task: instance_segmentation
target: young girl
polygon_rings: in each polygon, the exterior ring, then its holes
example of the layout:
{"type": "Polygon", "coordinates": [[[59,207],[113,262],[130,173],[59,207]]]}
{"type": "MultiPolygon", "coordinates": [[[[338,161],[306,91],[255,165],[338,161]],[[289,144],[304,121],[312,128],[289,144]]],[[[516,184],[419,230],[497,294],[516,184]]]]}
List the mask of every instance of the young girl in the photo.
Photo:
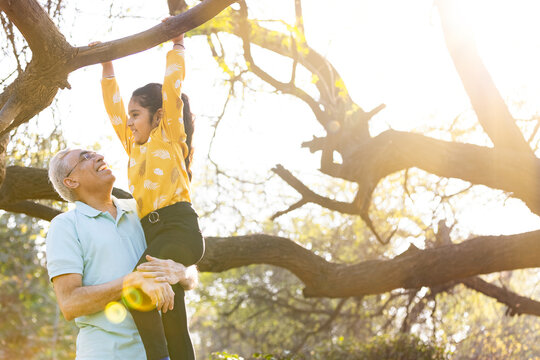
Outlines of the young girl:
{"type": "MultiPolygon", "coordinates": [[[[150,83],[134,91],[128,106],[128,114],[126,114],[115,78],[112,62],[104,63],[102,85],[104,103],[113,127],[129,156],[128,173],[130,191],[135,199],[148,246],[138,264],[145,262],[146,255],[171,259],[187,266],[198,263],[204,252],[204,240],[199,229],[197,216],[191,205],[190,190],[191,173],[189,167],[192,156],[191,139],[193,131],[193,122],[187,97],[180,94],[185,74],[183,35],[172,39],[174,49],[168,52],[163,85],[150,83]]],[[[172,360],[194,359],[194,352],[188,331],[183,288],[178,285],[172,285],[175,293],[174,309],[163,313],[161,319],[157,310],[141,311],[130,309],[142,339],[149,360],[166,359],[168,354],[172,360]]]]}

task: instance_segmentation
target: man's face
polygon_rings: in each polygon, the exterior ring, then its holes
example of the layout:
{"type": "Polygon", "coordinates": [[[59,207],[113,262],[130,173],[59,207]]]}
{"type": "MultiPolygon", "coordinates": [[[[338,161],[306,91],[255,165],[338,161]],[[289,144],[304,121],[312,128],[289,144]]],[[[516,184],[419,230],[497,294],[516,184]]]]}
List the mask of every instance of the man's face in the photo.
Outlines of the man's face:
{"type": "Polygon", "coordinates": [[[72,180],[78,183],[81,189],[86,189],[101,188],[105,185],[113,185],[115,178],[107,164],[104,161],[104,157],[101,155],[94,152],[80,149],[70,151],[65,157],[64,160],[70,170],[66,175],[66,179],[72,180]]]}

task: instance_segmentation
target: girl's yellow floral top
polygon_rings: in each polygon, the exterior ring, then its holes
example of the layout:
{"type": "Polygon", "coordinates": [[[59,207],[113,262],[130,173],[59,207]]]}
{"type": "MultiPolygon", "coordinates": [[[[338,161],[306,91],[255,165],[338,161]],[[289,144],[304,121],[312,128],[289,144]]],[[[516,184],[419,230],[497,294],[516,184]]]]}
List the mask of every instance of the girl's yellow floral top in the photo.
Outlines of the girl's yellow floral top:
{"type": "Polygon", "coordinates": [[[166,68],[162,91],[163,101],[163,116],[157,128],[153,129],[147,142],[142,145],[135,144],[133,135],[127,124],[128,117],[120,94],[118,85],[114,77],[101,79],[102,88],[105,107],[115,131],[129,156],[128,172],[129,188],[137,202],[139,219],[155,210],[182,201],[191,202],[190,193],[190,184],[184,160],[188,153],[183,120],[183,103],[180,96],[182,84],[185,77],[185,63],[183,50],[172,50],[167,53],[166,68]]]}

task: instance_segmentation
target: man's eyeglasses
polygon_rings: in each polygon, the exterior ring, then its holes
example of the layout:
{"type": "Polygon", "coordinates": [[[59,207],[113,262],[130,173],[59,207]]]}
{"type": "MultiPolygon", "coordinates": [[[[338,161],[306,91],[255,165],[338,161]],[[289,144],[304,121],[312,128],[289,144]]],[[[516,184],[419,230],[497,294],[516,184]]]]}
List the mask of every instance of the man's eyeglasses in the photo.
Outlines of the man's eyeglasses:
{"type": "Polygon", "coordinates": [[[82,152],[81,153],[78,162],[75,164],[67,174],[65,177],[69,177],[70,175],[80,163],[86,160],[90,160],[94,158],[97,154],[98,153],[88,151],[84,151],[82,152]]]}

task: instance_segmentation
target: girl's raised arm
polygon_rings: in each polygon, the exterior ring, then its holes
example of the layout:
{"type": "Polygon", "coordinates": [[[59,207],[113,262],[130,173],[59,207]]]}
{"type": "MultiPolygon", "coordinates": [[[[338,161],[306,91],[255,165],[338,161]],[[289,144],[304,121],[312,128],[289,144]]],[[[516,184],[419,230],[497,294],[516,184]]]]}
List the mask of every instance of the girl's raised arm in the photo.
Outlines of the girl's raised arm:
{"type": "Polygon", "coordinates": [[[183,143],[182,149],[186,157],[188,153],[186,142],[186,135],[183,122],[183,103],[181,99],[181,94],[182,86],[185,76],[185,64],[184,55],[183,34],[172,39],[173,45],[173,49],[167,53],[167,60],[164,80],[163,85],[163,118],[160,123],[166,135],[170,141],[183,143]]]}
{"type": "MultiPolygon", "coordinates": [[[[121,97],[118,85],[115,78],[113,63],[110,61],[108,62],[102,63],[102,78],[101,82],[103,99],[106,111],[115,131],[128,155],[131,153],[131,140],[132,134],[129,130],[127,124],[128,119],[123,101],[121,97]]],[[[94,46],[100,43],[100,41],[90,42],[89,46],[94,46]]]]}
{"type": "Polygon", "coordinates": [[[102,63],[103,69],[103,76],[101,82],[104,105],[112,125],[124,148],[129,155],[131,152],[132,136],[133,136],[127,125],[128,119],[123,101],[121,97],[119,88],[114,75],[114,70],[112,62],[102,63]]]}

